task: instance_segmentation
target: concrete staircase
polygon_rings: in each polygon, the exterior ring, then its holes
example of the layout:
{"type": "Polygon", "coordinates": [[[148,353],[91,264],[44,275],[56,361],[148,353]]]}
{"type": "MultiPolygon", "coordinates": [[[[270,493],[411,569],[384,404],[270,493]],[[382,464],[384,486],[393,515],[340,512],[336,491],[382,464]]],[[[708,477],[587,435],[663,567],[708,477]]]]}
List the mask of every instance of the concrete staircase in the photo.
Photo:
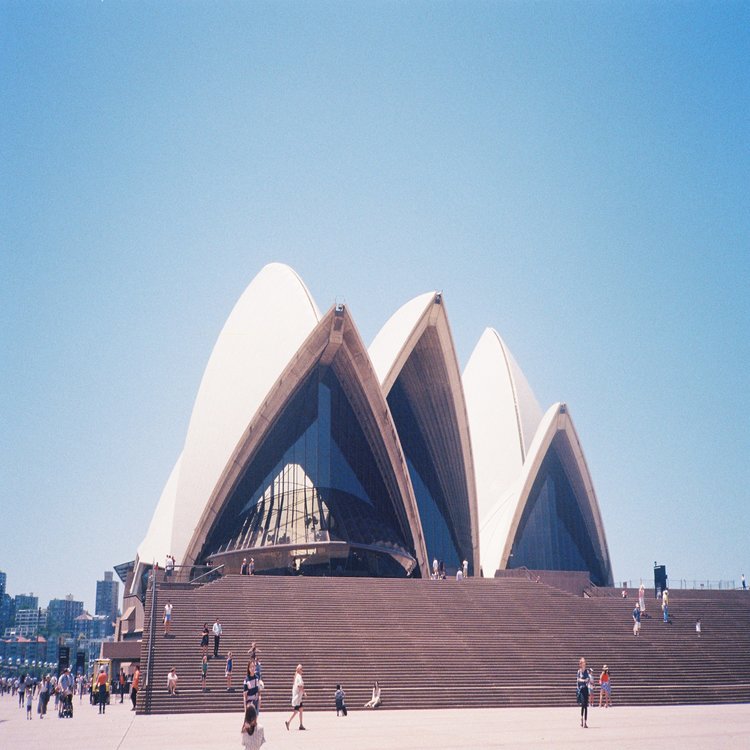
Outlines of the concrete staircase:
{"type": "MultiPolygon", "coordinates": [[[[352,578],[309,578],[230,575],[200,587],[160,583],[157,591],[152,690],[142,689],[138,697],[138,711],[158,713],[242,711],[242,685],[250,642],[257,641],[263,665],[263,710],[288,710],[295,665],[303,663],[308,708],[333,710],[335,685],[342,682],[351,711],[364,706],[376,678],[381,684],[384,708],[532,706],[571,706],[575,701],[575,674],[579,656],[585,656],[597,675],[605,662],[610,667],[615,705],[750,702],[750,594],[741,592],[673,591],[670,604],[671,624],[664,624],[651,591],[640,638],[633,637],[631,614],[637,592],[622,600],[619,590],[597,589],[591,598],[578,597],[523,578],[449,580],[443,581],[352,578]],[[200,638],[204,621],[211,627],[217,616],[224,627],[219,659],[210,659],[206,693],[200,690],[200,638]],[[226,692],[223,663],[228,650],[234,653],[234,692],[226,692]],[[164,638],[161,619],[167,598],[173,603],[172,637],[164,638]],[[166,674],[175,665],[180,679],[177,697],[167,695],[166,674]],[[702,618],[703,637],[695,635],[695,618],[702,618]]],[[[149,621],[145,623],[141,658],[144,679],[149,645],[149,621]]],[[[146,602],[147,620],[151,605],[151,591],[146,602]]]]}

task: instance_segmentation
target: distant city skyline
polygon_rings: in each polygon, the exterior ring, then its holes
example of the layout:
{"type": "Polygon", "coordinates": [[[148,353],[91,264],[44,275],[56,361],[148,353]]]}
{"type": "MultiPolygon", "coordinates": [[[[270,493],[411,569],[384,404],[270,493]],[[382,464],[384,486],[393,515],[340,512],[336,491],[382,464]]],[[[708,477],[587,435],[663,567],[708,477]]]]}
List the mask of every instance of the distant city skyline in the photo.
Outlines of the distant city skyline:
{"type": "Polygon", "coordinates": [[[56,7],[6,3],[0,9],[0,62],[8,72],[0,121],[0,236],[3,365],[0,369],[0,468],[5,546],[0,561],[9,594],[34,592],[42,603],[71,593],[93,614],[97,581],[104,570],[133,559],[185,435],[200,378],[225,318],[251,278],[268,262],[281,261],[298,270],[321,307],[346,301],[367,346],[393,310],[423,291],[442,290],[461,367],[487,324],[500,331],[542,404],[566,401],[579,433],[600,505],[616,582],[651,580],[653,561],[666,564],[670,579],[738,579],[750,567],[743,528],[749,477],[750,422],[741,408],[750,386],[750,204],[747,126],[750,107],[746,4],[485,3],[187,5],[168,1],[160,4],[63,3],[56,7]]]}

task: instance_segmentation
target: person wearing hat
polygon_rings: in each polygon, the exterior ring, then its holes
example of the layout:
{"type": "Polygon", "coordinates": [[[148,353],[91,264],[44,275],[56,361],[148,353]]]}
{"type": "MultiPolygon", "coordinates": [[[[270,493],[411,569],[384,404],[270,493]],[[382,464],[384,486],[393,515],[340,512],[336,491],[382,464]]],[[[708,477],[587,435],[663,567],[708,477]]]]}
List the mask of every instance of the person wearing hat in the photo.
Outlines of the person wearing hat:
{"type": "Polygon", "coordinates": [[[610,673],[607,665],[605,664],[602,668],[602,672],[599,679],[600,686],[599,707],[602,707],[602,699],[604,699],[604,704],[605,708],[611,706],[611,694],[610,673]]]}

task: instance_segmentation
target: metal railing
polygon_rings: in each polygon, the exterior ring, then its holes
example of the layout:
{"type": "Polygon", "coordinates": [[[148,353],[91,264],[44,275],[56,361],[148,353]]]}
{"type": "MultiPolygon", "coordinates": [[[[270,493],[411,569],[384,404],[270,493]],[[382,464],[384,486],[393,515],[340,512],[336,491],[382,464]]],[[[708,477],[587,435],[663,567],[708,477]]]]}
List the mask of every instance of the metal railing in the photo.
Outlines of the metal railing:
{"type": "Polygon", "coordinates": [[[151,592],[151,600],[149,630],[149,643],[147,652],[145,676],[145,692],[143,704],[145,713],[150,713],[151,707],[152,687],[153,657],[156,628],[156,614],[157,592],[158,587],[156,571],[152,571],[149,577],[151,592]]]}
{"type": "Polygon", "coordinates": [[[183,584],[187,583],[192,584],[202,585],[222,576],[226,565],[222,564],[214,566],[204,565],[176,565],[169,568],[159,568],[158,573],[162,584],[183,584]]]}
{"type": "MultiPolygon", "coordinates": [[[[690,579],[678,578],[669,577],[667,589],[702,590],[733,590],[742,589],[737,584],[736,579],[720,579],[716,580],[700,579],[690,579]]],[[[634,583],[632,580],[622,581],[622,588],[637,589],[641,583],[634,583]]],[[[653,589],[653,585],[651,582],[645,583],[649,580],[644,578],[644,584],[649,589],[653,589]]]]}

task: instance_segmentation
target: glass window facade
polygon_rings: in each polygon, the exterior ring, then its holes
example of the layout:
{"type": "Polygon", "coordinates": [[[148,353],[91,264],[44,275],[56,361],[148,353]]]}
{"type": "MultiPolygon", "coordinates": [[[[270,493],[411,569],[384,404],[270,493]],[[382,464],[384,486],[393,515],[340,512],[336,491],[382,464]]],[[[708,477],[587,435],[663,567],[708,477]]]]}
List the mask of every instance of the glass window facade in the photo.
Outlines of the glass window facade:
{"type": "Polygon", "coordinates": [[[597,556],[589,528],[576,495],[553,444],[544,460],[520,522],[512,548],[512,555],[508,562],[508,568],[526,567],[533,570],[555,570],[588,571],[595,585],[607,585],[607,575],[601,560],[597,556]]]}
{"type": "Polygon", "coordinates": [[[287,545],[295,558],[324,559],[319,553],[327,543],[337,543],[338,568],[381,574],[404,574],[404,567],[411,569],[415,564],[412,546],[399,531],[393,503],[360,425],[342,387],[330,370],[318,370],[300,387],[249,464],[207,539],[202,557],[240,550],[259,550],[287,545]],[[309,547],[309,555],[291,549],[309,547]],[[388,556],[400,561],[395,567],[387,561],[388,556]]]}
{"type": "MultiPolygon", "coordinates": [[[[387,398],[401,441],[416,498],[429,560],[436,559],[443,561],[449,570],[455,570],[461,566],[462,559],[459,552],[459,546],[448,522],[449,517],[445,496],[436,472],[431,454],[427,447],[418,423],[400,379],[397,379],[387,398]]],[[[473,556],[467,552],[464,556],[471,561],[473,556]]]]}

